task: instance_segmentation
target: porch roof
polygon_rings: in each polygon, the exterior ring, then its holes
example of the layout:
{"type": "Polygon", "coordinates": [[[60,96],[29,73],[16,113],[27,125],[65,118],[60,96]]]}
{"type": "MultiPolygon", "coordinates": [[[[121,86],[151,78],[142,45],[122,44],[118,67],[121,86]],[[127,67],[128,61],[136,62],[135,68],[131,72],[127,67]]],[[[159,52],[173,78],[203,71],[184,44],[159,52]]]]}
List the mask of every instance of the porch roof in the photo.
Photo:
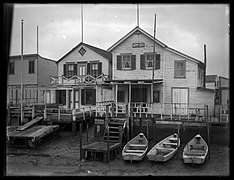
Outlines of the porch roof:
{"type": "MultiPolygon", "coordinates": [[[[148,80],[142,79],[137,79],[139,80],[133,79],[135,80],[109,80],[104,82],[108,82],[114,84],[119,84],[117,83],[122,84],[152,84],[152,80],[146,79],[148,80]]],[[[153,83],[163,83],[163,79],[154,79],[153,83]]]]}

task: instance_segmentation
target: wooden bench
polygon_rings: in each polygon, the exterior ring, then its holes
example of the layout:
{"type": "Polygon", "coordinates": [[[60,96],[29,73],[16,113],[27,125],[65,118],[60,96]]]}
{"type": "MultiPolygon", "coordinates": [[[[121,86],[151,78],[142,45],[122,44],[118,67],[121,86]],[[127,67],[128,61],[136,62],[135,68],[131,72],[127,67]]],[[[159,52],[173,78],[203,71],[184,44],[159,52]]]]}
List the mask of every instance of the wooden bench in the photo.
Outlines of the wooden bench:
{"type": "Polygon", "coordinates": [[[190,150],[205,150],[205,146],[200,144],[195,144],[197,145],[190,145],[190,150]]]}
{"type": "Polygon", "coordinates": [[[163,145],[166,145],[177,146],[177,143],[165,142],[163,142],[163,145]]]}
{"type": "Polygon", "coordinates": [[[177,142],[179,140],[176,138],[169,138],[169,141],[173,142],[177,142]]]}
{"type": "Polygon", "coordinates": [[[160,147],[156,148],[157,150],[162,151],[172,151],[176,149],[172,148],[167,148],[160,147]]]}
{"type": "Polygon", "coordinates": [[[187,152],[186,151],[185,155],[194,156],[204,156],[205,154],[205,152],[203,151],[198,151],[192,150],[187,152]]]}
{"type": "Polygon", "coordinates": [[[130,153],[142,153],[146,151],[144,150],[125,150],[125,152],[130,153]]]}
{"type": "Polygon", "coordinates": [[[130,144],[129,146],[131,150],[142,150],[146,149],[147,145],[143,144],[130,144]]]}

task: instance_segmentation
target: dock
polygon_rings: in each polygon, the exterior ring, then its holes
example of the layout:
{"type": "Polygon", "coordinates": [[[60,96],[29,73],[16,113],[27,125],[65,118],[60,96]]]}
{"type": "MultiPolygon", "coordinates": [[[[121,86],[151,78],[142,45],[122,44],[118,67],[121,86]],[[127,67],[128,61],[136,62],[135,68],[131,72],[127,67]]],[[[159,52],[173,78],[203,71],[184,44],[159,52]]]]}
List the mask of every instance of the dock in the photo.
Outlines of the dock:
{"type": "Polygon", "coordinates": [[[20,147],[37,149],[43,145],[61,136],[59,130],[59,125],[49,125],[51,126],[45,125],[39,125],[37,126],[33,126],[33,127],[20,131],[16,129],[19,127],[12,126],[8,126],[7,129],[7,142],[9,147],[20,147]]]}
{"type": "MultiPolygon", "coordinates": [[[[106,162],[110,161],[108,159],[108,147],[107,142],[97,141],[95,142],[87,145],[83,145],[81,152],[83,156],[86,160],[92,160],[96,161],[98,160],[106,162]]],[[[121,143],[109,143],[109,154],[110,160],[113,160],[116,156],[117,155],[121,152],[121,143]]]]}

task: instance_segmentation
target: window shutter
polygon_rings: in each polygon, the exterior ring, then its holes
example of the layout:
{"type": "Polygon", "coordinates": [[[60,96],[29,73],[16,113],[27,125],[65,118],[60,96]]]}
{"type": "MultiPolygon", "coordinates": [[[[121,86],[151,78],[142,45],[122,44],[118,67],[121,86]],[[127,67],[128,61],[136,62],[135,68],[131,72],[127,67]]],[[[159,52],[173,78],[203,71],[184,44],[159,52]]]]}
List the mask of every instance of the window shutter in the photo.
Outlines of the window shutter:
{"type": "Polygon", "coordinates": [[[121,70],[122,68],[122,57],[119,55],[117,55],[117,70],[121,70]]]}
{"type": "Polygon", "coordinates": [[[85,101],[84,103],[85,97],[85,89],[81,89],[81,105],[85,105],[85,101]]]}
{"type": "Polygon", "coordinates": [[[63,74],[66,78],[67,74],[67,64],[64,64],[63,67],[63,74]]]}
{"type": "Polygon", "coordinates": [[[131,55],[131,70],[135,70],[136,68],[136,55],[131,55]]]}
{"type": "Polygon", "coordinates": [[[56,104],[57,104],[61,103],[59,101],[59,90],[54,91],[56,92],[56,104]]]}
{"type": "Polygon", "coordinates": [[[74,75],[77,75],[77,64],[74,64],[74,75]]]}
{"type": "Polygon", "coordinates": [[[92,105],[96,105],[96,89],[94,89],[92,90],[92,94],[93,100],[92,101],[92,105]]]}
{"type": "Polygon", "coordinates": [[[91,73],[91,67],[90,63],[87,63],[87,75],[90,75],[91,73]]]}
{"type": "Polygon", "coordinates": [[[101,75],[102,73],[102,62],[98,63],[98,75],[101,75]]]}
{"type": "Polygon", "coordinates": [[[156,54],[156,58],[155,69],[160,69],[160,54],[156,54]]]}
{"type": "Polygon", "coordinates": [[[145,69],[145,56],[146,55],[142,54],[140,56],[140,69],[145,69]]]}

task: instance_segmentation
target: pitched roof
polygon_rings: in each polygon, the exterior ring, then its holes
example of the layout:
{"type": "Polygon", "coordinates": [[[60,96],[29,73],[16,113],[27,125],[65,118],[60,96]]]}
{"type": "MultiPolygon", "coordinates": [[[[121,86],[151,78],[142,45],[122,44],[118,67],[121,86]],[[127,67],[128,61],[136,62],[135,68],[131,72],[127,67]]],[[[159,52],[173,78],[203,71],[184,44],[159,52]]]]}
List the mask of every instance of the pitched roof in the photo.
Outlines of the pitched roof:
{"type": "Polygon", "coordinates": [[[206,82],[215,82],[216,81],[217,75],[206,75],[206,82]]]}
{"type": "MultiPolygon", "coordinates": [[[[148,37],[153,41],[154,41],[154,37],[142,29],[138,26],[136,26],[136,27],[123,37],[109,48],[108,47],[107,51],[111,51],[124,41],[130,36],[137,31],[139,31],[148,37]]],[[[162,46],[163,48],[167,49],[167,50],[184,57],[191,60],[192,61],[196,61],[194,62],[205,64],[199,60],[185,54],[174,49],[167,46],[167,45],[155,38],[155,42],[162,46]]]]}
{"type": "Polygon", "coordinates": [[[63,59],[68,55],[71,53],[80,46],[83,45],[87,47],[98,54],[110,61],[112,60],[112,55],[111,53],[104,50],[88,44],[81,42],[79,44],[72,49],[57,61],[58,62],[59,62],[63,59]]]}
{"type": "MultiPolygon", "coordinates": [[[[28,58],[38,58],[39,57],[44,60],[49,60],[50,61],[57,62],[55,60],[43,57],[38,54],[23,54],[24,61],[25,60],[28,58]]],[[[9,56],[9,60],[10,59],[20,60],[21,59],[21,55],[12,55],[14,56],[9,56]]]]}

